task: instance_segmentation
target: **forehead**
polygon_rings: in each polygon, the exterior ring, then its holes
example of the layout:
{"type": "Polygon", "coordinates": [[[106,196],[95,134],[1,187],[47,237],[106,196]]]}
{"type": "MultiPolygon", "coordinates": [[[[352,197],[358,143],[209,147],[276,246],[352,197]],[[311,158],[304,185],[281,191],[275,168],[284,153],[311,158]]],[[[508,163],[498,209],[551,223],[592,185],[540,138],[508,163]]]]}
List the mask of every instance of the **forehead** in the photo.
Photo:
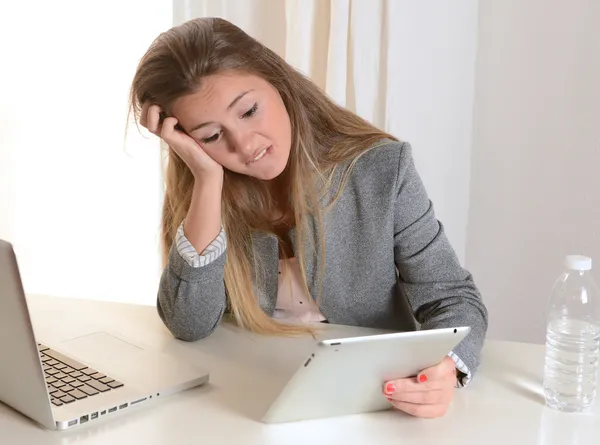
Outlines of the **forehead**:
{"type": "Polygon", "coordinates": [[[228,107],[234,99],[242,93],[252,90],[258,92],[263,91],[270,86],[266,81],[256,75],[237,73],[224,73],[207,76],[201,79],[200,84],[200,88],[195,92],[177,99],[172,106],[173,115],[177,117],[184,125],[189,118],[200,117],[204,116],[208,113],[212,115],[226,112],[228,107]]]}

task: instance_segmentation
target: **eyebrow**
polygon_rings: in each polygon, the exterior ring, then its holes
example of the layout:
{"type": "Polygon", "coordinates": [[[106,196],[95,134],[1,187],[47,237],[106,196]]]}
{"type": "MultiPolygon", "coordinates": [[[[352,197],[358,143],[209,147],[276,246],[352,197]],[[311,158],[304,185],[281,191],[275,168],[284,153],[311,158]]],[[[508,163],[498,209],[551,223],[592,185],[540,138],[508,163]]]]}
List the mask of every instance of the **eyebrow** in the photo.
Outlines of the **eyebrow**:
{"type": "MultiPolygon", "coordinates": [[[[245,91],[240,94],[228,105],[227,110],[229,110],[235,106],[235,104],[247,94],[254,90],[251,89],[246,91],[245,91]]],[[[213,122],[205,122],[192,127],[189,131],[189,133],[191,133],[203,127],[215,123],[213,122]]]]}

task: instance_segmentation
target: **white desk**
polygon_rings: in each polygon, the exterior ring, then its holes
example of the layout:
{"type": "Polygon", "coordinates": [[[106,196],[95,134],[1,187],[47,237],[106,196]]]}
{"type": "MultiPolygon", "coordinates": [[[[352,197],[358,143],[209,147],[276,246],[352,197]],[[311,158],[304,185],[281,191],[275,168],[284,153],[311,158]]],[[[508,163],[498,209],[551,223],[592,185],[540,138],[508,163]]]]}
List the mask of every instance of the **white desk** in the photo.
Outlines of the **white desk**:
{"type": "Polygon", "coordinates": [[[204,365],[212,372],[209,384],[118,415],[78,429],[64,432],[48,431],[0,403],[0,445],[86,444],[111,445],[129,444],[168,445],[206,444],[274,445],[351,444],[369,445],[430,444],[442,445],[461,444],[567,445],[600,444],[600,401],[588,414],[564,414],[545,408],[541,394],[541,374],[543,362],[543,346],[489,341],[484,348],[483,364],[477,377],[468,388],[457,390],[451,409],[444,418],[432,420],[418,419],[393,411],[268,426],[257,421],[309,347],[309,340],[272,339],[243,334],[231,325],[221,326],[210,338],[194,343],[175,341],[158,318],[154,307],[31,296],[29,301],[38,337],[52,343],[94,326],[99,329],[110,328],[174,354],[204,365]]]}

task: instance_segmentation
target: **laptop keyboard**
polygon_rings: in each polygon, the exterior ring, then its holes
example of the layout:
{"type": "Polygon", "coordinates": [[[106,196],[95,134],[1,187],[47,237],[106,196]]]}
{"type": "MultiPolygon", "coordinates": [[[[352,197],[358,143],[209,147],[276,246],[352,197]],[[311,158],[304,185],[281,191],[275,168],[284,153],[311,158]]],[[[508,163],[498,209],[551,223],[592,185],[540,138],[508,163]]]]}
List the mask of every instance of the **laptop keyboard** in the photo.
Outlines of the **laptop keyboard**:
{"type": "Polygon", "coordinates": [[[52,404],[56,406],[73,403],[80,400],[123,387],[123,383],[117,381],[110,377],[41,344],[38,344],[38,347],[46,381],[52,404]]]}

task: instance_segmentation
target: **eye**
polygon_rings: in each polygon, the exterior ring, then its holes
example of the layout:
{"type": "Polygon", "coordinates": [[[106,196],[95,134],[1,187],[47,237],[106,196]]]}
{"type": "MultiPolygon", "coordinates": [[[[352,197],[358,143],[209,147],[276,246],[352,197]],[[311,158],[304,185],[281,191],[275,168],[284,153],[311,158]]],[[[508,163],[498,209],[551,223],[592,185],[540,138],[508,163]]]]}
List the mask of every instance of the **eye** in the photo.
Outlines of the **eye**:
{"type": "Polygon", "coordinates": [[[258,108],[258,104],[256,102],[247,112],[242,115],[242,118],[245,119],[250,117],[254,115],[256,112],[258,108]]]}
{"type": "Polygon", "coordinates": [[[219,132],[207,138],[205,138],[201,139],[201,142],[206,144],[217,141],[222,132],[220,130],[219,132]]]}

